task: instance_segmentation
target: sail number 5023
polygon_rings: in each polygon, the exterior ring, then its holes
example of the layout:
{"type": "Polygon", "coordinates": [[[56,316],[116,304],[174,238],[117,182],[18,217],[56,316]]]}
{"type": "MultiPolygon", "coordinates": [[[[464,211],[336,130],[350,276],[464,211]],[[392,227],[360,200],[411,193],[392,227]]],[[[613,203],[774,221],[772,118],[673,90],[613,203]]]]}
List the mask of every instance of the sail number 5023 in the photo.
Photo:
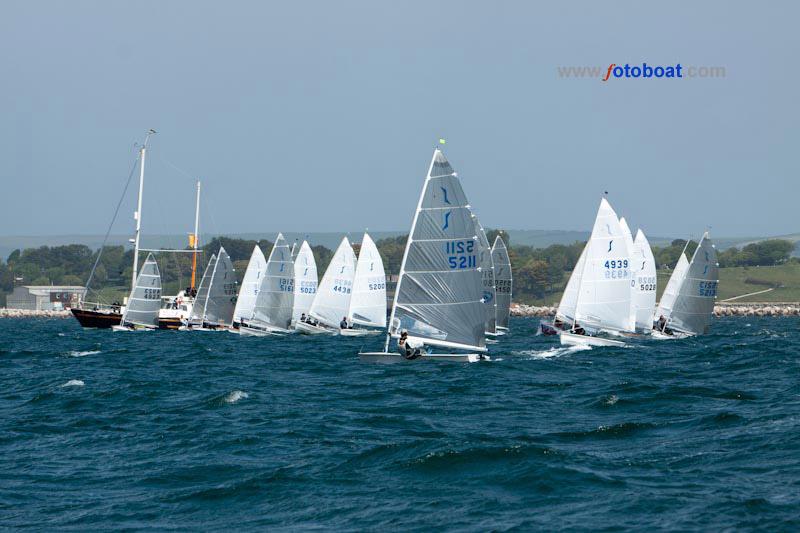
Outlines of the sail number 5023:
{"type": "Polygon", "coordinates": [[[472,239],[465,241],[449,241],[445,243],[445,251],[447,255],[448,264],[450,269],[464,269],[477,267],[477,259],[475,253],[475,243],[472,239]]]}

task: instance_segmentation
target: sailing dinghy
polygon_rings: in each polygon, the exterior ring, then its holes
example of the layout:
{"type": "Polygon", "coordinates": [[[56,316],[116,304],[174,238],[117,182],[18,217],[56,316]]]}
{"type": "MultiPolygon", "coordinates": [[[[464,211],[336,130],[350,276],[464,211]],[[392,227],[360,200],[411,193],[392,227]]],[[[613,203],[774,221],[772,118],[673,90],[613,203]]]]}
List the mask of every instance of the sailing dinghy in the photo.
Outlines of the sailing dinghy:
{"type": "Polygon", "coordinates": [[[494,268],[496,306],[496,329],[498,333],[507,332],[509,327],[510,307],[512,296],[512,288],[513,280],[510,260],[507,248],[502,238],[498,235],[495,239],[491,251],[492,260],[494,268]]]}
{"type": "MultiPolygon", "coordinates": [[[[656,314],[665,318],[665,323],[654,332],[655,338],[675,337],[679,338],[707,334],[712,317],[718,286],[718,267],[716,250],[707,232],[703,236],[684,272],[676,282],[677,290],[669,285],[679,273],[680,259],[666,288],[675,290],[675,298],[663,296],[656,314]]],[[[680,257],[685,261],[685,254],[680,257]]]]}
{"type": "Polygon", "coordinates": [[[278,234],[271,252],[267,261],[265,273],[255,302],[253,312],[251,317],[242,321],[239,332],[244,335],[261,336],[291,333],[290,327],[292,319],[294,296],[294,264],[292,260],[290,248],[282,234],[278,234]]]}
{"type": "Polygon", "coordinates": [[[267,261],[259,245],[256,243],[252,253],[239,290],[239,293],[233,315],[233,327],[238,328],[243,320],[252,317],[256,301],[267,264],[267,261]]]}
{"type": "Polygon", "coordinates": [[[349,310],[355,273],[356,257],[348,238],[344,237],[336,251],[319,285],[316,295],[309,311],[310,319],[306,322],[296,322],[295,327],[299,332],[307,334],[337,334],[340,329],[340,322],[347,317],[349,310]]]}
{"type": "Polygon", "coordinates": [[[187,329],[200,331],[221,330],[228,328],[232,322],[237,292],[236,287],[237,285],[235,271],[229,256],[222,246],[217,254],[213,255],[202,278],[187,329]]]}
{"type": "Polygon", "coordinates": [[[386,280],[383,262],[376,245],[368,234],[364,233],[355,269],[352,291],[347,316],[348,328],[340,328],[340,334],[344,336],[361,336],[379,334],[380,330],[386,327],[386,280]],[[363,327],[352,327],[354,325],[363,327]]]}
{"type": "Polygon", "coordinates": [[[590,335],[588,333],[608,332],[614,334],[633,332],[635,328],[634,320],[631,311],[631,262],[628,238],[619,219],[607,200],[602,198],[590,238],[584,250],[584,260],[579,274],[573,321],[570,331],[559,331],[561,343],[565,345],[624,346],[624,342],[590,335]]]}
{"type": "Polygon", "coordinates": [[[554,336],[558,335],[561,330],[569,329],[569,327],[575,320],[575,313],[577,306],[577,300],[580,281],[583,274],[588,242],[582,251],[572,271],[558,306],[554,320],[551,322],[541,321],[540,326],[542,335],[554,336]]]}
{"type": "Polygon", "coordinates": [[[634,289],[632,297],[632,303],[635,319],[635,327],[637,332],[648,333],[652,331],[653,322],[652,317],[655,307],[657,286],[656,265],[652,250],[644,233],[639,229],[634,240],[633,259],[633,273],[634,289]]]}
{"type": "Polygon", "coordinates": [[[313,252],[307,241],[304,240],[301,246],[297,247],[296,242],[293,246],[292,256],[294,261],[294,297],[292,323],[293,326],[300,322],[302,317],[308,314],[317,292],[318,281],[316,264],[313,252]]]}
{"type": "Polygon", "coordinates": [[[161,302],[161,278],[158,266],[151,252],[143,264],[141,270],[136,278],[134,286],[130,294],[120,325],[111,326],[113,331],[149,330],[158,328],[158,319],[161,302]]]}
{"type": "Polygon", "coordinates": [[[478,260],[482,279],[482,298],[486,311],[485,335],[494,337],[506,334],[497,330],[497,307],[495,287],[495,274],[491,247],[489,243],[484,230],[478,219],[473,213],[474,222],[478,232],[477,231],[479,250],[479,256],[478,260]]]}
{"type": "Polygon", "coordinates": [[[468,203],[456,173],[440,150],[436,149],[433,154],[414,216],[404,252],[383,352],[360,352],[362,360],[385,362],[405,361],[411,359],[473,362],[486,359],[485,335],[486,307],[482,300],[482,281],[479,266],[477,229],[468,203]],[[398,339],[406,333],[408,346],[418,347],[409,356],[388,352],[391,337],[398,339]],[[426,346],[468,352],[435,354],[421,349],[426,346]]]}

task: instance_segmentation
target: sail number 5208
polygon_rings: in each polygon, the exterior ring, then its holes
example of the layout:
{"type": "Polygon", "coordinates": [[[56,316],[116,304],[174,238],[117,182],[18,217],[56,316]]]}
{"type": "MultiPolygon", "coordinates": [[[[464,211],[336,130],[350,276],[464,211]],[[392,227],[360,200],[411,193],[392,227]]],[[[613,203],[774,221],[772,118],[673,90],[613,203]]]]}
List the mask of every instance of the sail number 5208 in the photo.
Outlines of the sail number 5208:
{"type": "Polygon", "coordinates": [[[450,269],[465,269],[477,267],[477,259],[474,252],[475,243],[472,239],[465,241],[449,241],[445,243],[445,249],[447,256],[448,264],[450,269]]]}

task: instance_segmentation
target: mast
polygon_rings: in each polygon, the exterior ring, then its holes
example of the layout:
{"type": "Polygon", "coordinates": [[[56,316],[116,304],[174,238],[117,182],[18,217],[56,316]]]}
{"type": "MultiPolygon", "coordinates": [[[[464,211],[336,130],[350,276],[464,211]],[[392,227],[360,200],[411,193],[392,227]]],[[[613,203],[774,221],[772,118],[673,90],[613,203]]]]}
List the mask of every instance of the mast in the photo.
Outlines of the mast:
{"type": "Polygon", "coordinates": [[[134,251],[132,277],[132,290],[134,290],[136,285],[136,280],[138,272],[138,256],[140,244],[141,220],[144,180],[144,174],[146,151],[147,144],[151,135],[156,133],[154,129],[150,129],[147,134],[144,142],[140,150],[140,174],[137,209],[133,216],[136,221],[136,225],[134,241],[134,251]]]}
{"type": "Polygon", "coordinates": [[[389,345],[391,337],[391,330],[394,318],[398,295],[401,286],[402,276],[405,269],[409,248],[412,241],[414,230],[416,227],[425,191],[426,191],[426,185],[430,179],[433,166],[436,159],[436,155],[441,151],[436,147],[432,156],[426,176],[419,198],[417,206],[407,240],[395,289],[391,311],[387,327],[387,334],[385,342],[384,352],[388,352],[389,345]]]}
{"type": "Polygon", "coordinates": [[[196,207],[194,231],[192,242],[193,254],[191,280],[191,288],[193,292],[195,288],[196,276],[197,259],[199,235],[199,219],[200,201],[201,183],[199,179],[196,183],[196,207]]]}

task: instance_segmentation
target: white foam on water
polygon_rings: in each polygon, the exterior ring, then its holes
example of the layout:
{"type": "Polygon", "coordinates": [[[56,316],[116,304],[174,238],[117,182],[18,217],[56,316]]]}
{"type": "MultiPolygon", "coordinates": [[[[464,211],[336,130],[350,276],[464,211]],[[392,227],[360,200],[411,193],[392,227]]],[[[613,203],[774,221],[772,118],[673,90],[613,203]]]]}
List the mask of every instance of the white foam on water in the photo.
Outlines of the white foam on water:
{"type": "Polygon", "coordinates": [[[84,381],[75,379],[68,381],[60,386],[61,388],[68,387],[82,387],[85,385],[84,381]]]}
{"type": "Polygon", "coordinates": [[[533,359],[546,359],[558,357],[578,352],[580,351],[591,350],[591,346],[585,345],[572,345],[574,346],[559,347],[555,347],[545,350],[526,350],[511,352],[517,355],[527,356],[533,359]]]}
{"type": "Polygon", "coordinates": [[[91,350],[89,351],[70,351],[67,355],[70,357],[82,357],[90,355],[94,355],[102,352],[99,350],[91,350]]]}
{"type": "Polygon", "coordinates": [[[617,403],[619,399],[617,395],[612,395],[603,402],[607,405],[613,405],[617,403]]]}
{"type": "Polygon", "coordinates": [[[235,403],[244,398],[245,399],[249,397],[248,393],[240,390],[234,390],[225,396],[224,399],[225,402],[231,404],[235,403]]]}

